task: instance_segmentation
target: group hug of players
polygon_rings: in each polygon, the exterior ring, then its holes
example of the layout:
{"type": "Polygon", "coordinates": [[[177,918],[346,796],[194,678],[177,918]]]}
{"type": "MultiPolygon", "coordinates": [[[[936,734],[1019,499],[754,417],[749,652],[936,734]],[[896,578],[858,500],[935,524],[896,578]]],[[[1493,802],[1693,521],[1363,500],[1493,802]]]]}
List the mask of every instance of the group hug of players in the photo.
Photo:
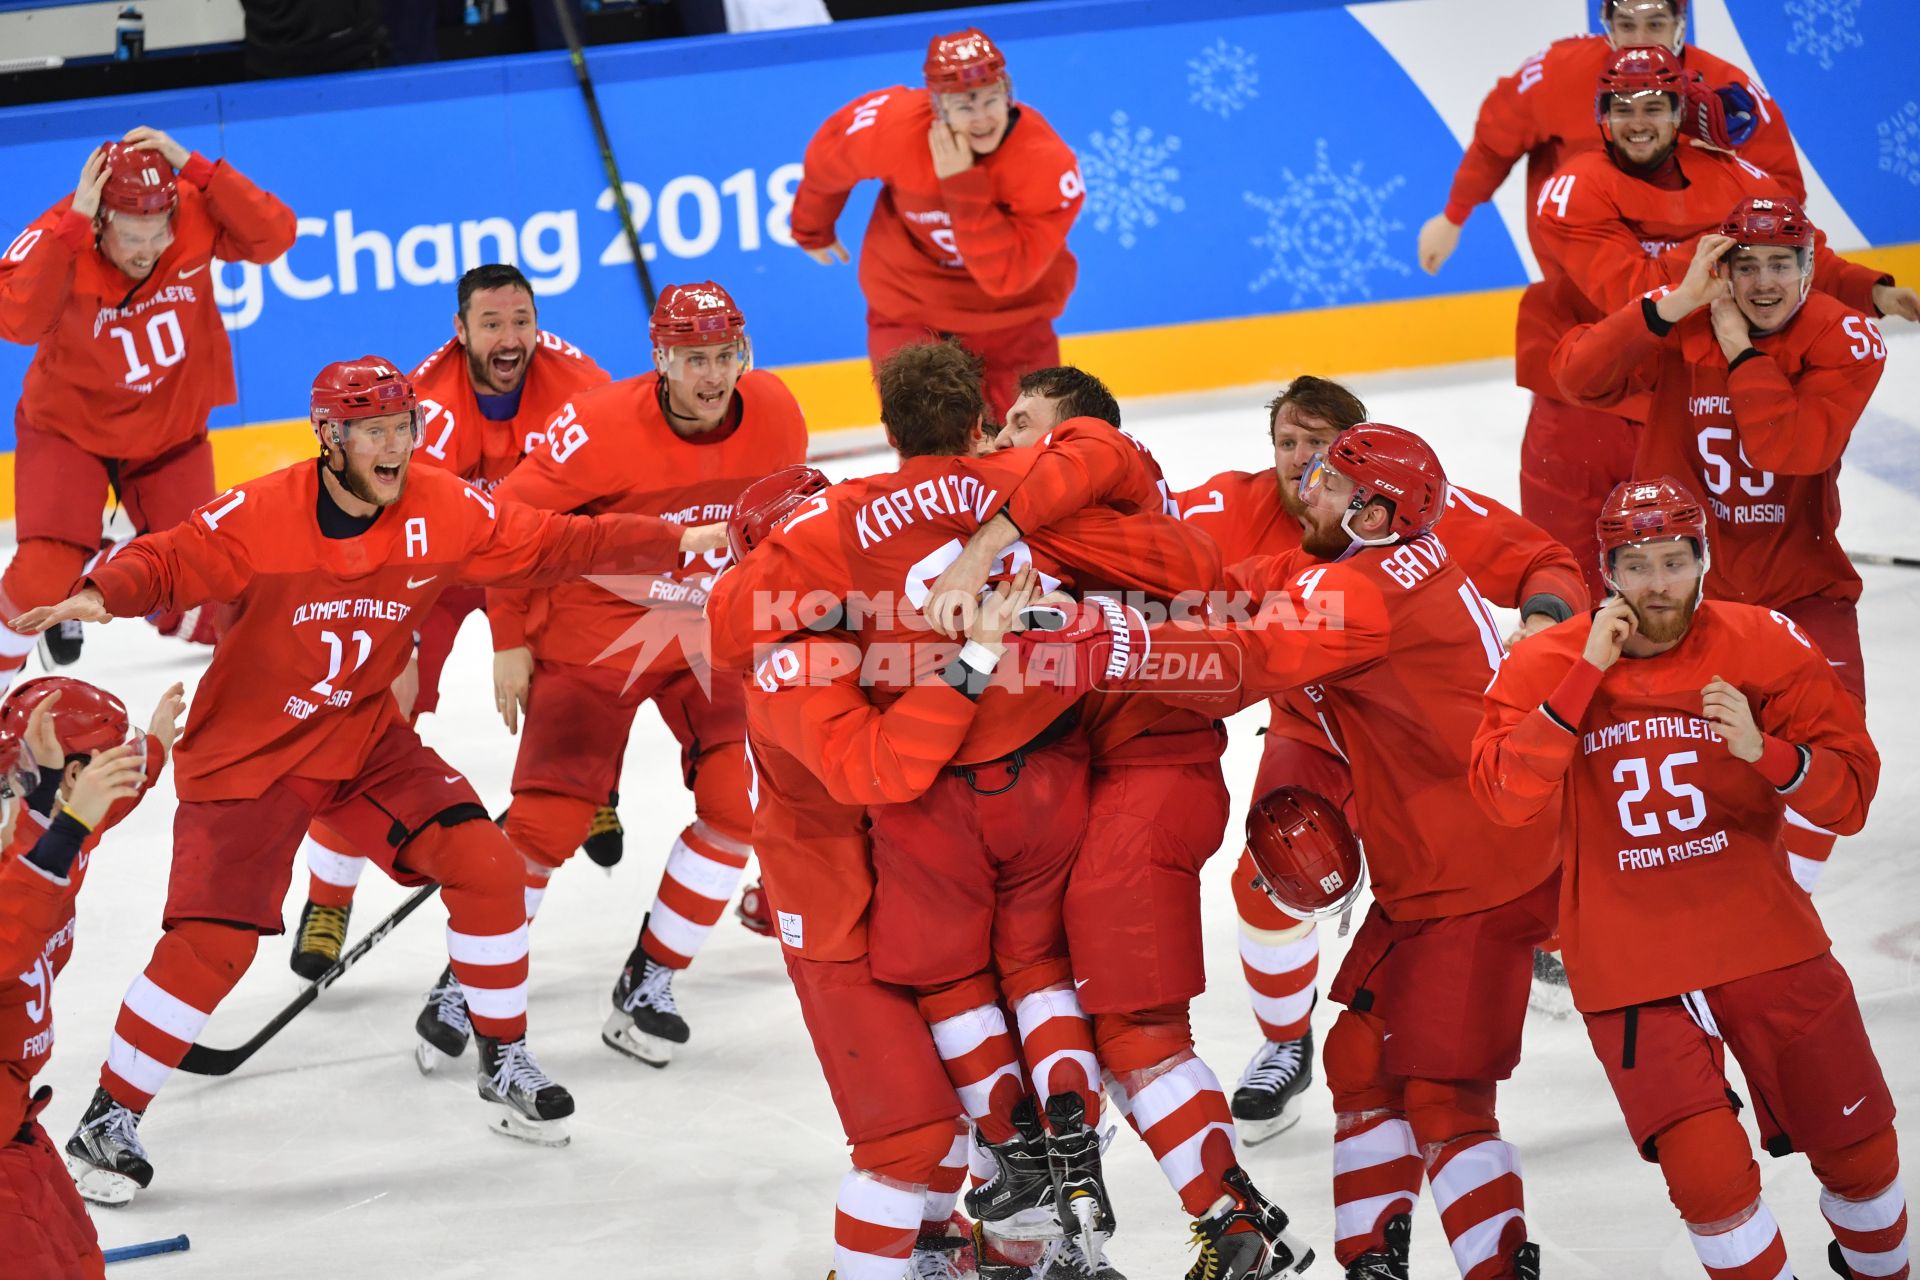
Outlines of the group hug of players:
{"type": "Polygon", "coordinates": [[[758,858],[742,919],[776,937],[852,1153],[832,1222],[837,1280],[1117,1276],[1098,1122],[1110,1106],[1143,1138],[1195,1228],[1194,1280],[1296,1275],[1315,1259],[1236,1154],[1295,1122],[1312,1077],[1320,920],[1373,895],[1327,997],[1342,1007],[1320,1054],[1335,1113],[1333,1258],[1351,1280],[1407,1280],[1412,1206],[1427,1183],[1464,1278],[1537,1277],[1518,1156],[1496,1121],[1496,1086],[1517,1066],[1537,947],[1554,948],[1641,1157],[1658,1164],[1707,1274],[1732,1280],[1792,1275],[1722,1066],[1732,1047],[1771,1155],[1809,1155],[1840,1276],[1909,1275],[1891,1096],[1807,890],[1836,836],[1860,829],[1877,782],[1854,609],[1861,586],[1836,542],[1838,460],[1884,364],[1879,315],[1920,316],[1914,292],[1831,254],[1805,216],[1781,112],[1740,72],[1684,44],[1680,0],[1610,0],[1606,35],[1561,41],[1494,90],[1446,211],[1421,233],[1422,262],[1438,270],[1469,211],[1527,154],[1542,281],[1521,304],[1519,380],[1536,392],[1522,463],[1523,516],[1448,480],[1434,448],[1324,378],[1295,377],[1266,408],[1272,462],[1173,491],[1096,376],[1061,364],[1053,327],[1075,279],[1065,240],[1082,198],[1073,153],[1013,91],[1002,53],[977,30],[934,40],[924,90],[895,86],[848,104],[813,139],[792,214],[796,242],[823,264],[847,261],[833,224],[859,180],[885,183],[861,252],[872,362],[895,470],[834,485],[806,465],[803,412],[775,374],[753,369],[742,309],[713,282],[669,287],[650,323],[654,371],[619,382],[537,321],[534,291],[511,265],[479,266],[460,280],[454,336],[411,372],[374,355],[327,365],[310,390],[319,457],[214,494],[206,413],[234,397],[231,360],[205,273],[211,258],[269,262],[293,244],[294,214],[235,171],[144,127],[88,156],[79,184],[0,258],[0,334],[38,346],[16,414],[19,550],[0,584],[0,663],[78,658],[80,624],[130,616],[214,647],[176,751],[177,686],[140,731],[110,692],[64,676],[22,682],[1,711],[0,1003],[0,1247],[38,1277],[99,1276],[102,1261],[80,1199],[123,1204],[153,1178],[139,1120],[281,917],[300,849],[312,879],[291,959],[309,977],[337,960],[363,865],[443,892],[449,963],[418,1019],[423,1071],[473,1045],[491,1128],[558,1144],[574,1104],[527,1047],[528,934],[548,879],[578,846],[610,859],[621,834],[611,805],[635,711],[650,700],[676,739],[694,808],[613,991],[606,1043],[657,1066],[690,1036],[671,989],[758,858]],[[95,846],[173,760],[178,801],[163,936],[123,1001],[96,1092],[61,1155],[40,1125],[52,982],[73,947],[73,902],[95,846]],[[1187,1005],[1204,988],[1199,870],[1225,842],[1224,718],[1257,700],[1272,707],[1233,892],[1261,1044],[1231,1099],[1193,1046],[1187,1005]],[[461,620],[483,609],[493,637],[495,705],[521,744],[503,819],[416,733],[461,620]],[[111,491],[140,535],[102,550],[98,514],[111,491]],[[1489,604],[1521,615],[1504,641],[1489,604]]]}

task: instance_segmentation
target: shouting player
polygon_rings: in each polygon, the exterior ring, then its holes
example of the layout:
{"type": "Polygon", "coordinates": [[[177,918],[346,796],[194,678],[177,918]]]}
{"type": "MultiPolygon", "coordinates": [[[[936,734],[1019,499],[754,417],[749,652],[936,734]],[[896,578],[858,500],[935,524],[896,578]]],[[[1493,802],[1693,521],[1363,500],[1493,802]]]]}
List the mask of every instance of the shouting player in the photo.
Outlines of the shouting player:
{"type": "Polygon", "coordinates": [[[983,359],[989,411],[996,420],[1009,408],[1021,374],[1061,362],[1053,322],[1065,308],[1078,268],[1065,242],[1084,200],[1084,186],[1072,151],[1033,106],[1016,105],[1004,55],[986,34],[971,28],[931,40],[925,66],[926,90],[895,86],[865,95],[832,115],[809,142],[790,220],[795,242],[821,264],[849,259],[834,226],[852,188],[869,177],[883,184],[861,246],[860,282],[868,303],[868,351],[876,375],[885,357],[902,346],[949,336],[983,359]]]}
{"type": "Polygon", "coordinates": [[[1820,1206],[1834,1233],[1829,1262],[1841,1277],[1907,1277],[1906,1205],[1899,1179],[1894,1107],[1849,981],[1812,906],[1777,853],[1787,803],[1827,829],[1851,833],[1863,826],[1881,769],[1859,700],[1848,693],[1804,631],[1787,615],[1731,600],[1706,599],[1711,547],[1707,510],[1676,481],[1630,481],[1610,496],[1597,530],[1613,598],[1591,615],[1565,623],[1516,652],[1491,687],[1474,749],[1472,792],[1489,814],[1510,825],[1557,824],[1567,856],[1560,931],[1573,995],[1641,1157],[1658,1164],[1705,1272],[1716,1280],[1771,1280],[1791,1274],[1785,1245],[1769,1208],[1724,1065],[1729,1050],[1740,1065],[1764,1145],[1773,1157],[1804,1150],[1821,1187],[1820,1206]]]}
{"type": "Polygon", "coordinates": [[[557,516],[489,497],[445,470],[410,471],[419,420],[412,385],[393,365],[371,356],[326,366],[311,389],[311,416],[321,455],[228,491],[170,531],[134,539],[90,571],[74,596],[16,620],[25,633],[73,619],[98,622],[223,599],[237,602],[236,622],[216,646],[176,760],[175,850],[161,942],[122,1003],[98,1090],[68,1148],[84,1196],[123,1204],[153,1176],[136,1131],[140,1117],[252,960],[260,935],[277,934],[298,844],[316,816],[407,884],[439,882],[449,915],[447,942],[480,1042],[478,1087],[496,1131],[545,1143],[561,1143],[573,1099],[541,1071],[526,1043],[527,950],[521,862],[463,777],[419,741],[388,691],[411,653],[413,618],[454,584],[556,583],[585,572],[664,568],[680,551],[712,544],[714,533],[637,515],[557,516]]]}
{"type": "MultiPolygon", "coordinates": [[[[0,583],[0,620],[59,600],[101,545],[100,515],[111,491],[141,534],[169,529],[215,493],[207,414],[237,397],[229,341],[215,302],[211,260],[270,263],[294,245],[296,217],[283,203],[256,187],[224,160],[214,161],[143,125],[88,155],[75,191],[35,220],[0,257],[0,338],[37,346],[16,408],[15,521],[19,546],[0,583]]],[[[166,610],[152,619],[163,632],[210,644],[215,632],[213,616],[166,610]]],[[[0,627],[0,690],[10,683],[34,647],[34,637],[0,627]]],[[[82,632],[68,625],[45,636],[48,660],[62,666],[78,658],[82,632]]]]}
{"type": "MultiPolygon", "coordinates": [[[[1635,469],[1642,476],[1685,475],[1693,492],[1705,492],[1708,532],[1717,557],[1705,590],[1712,596],[1781,611],[1818,645],[1849,693],[1865,702],[1865,676],[1856,610],[1863,584],[1838,540],[1840,464],[1846,445],[1884,370],[1886,346],[1875,319],[1812,287],[1815,228],[1790,200],[1747,200],[1733,209],[1716,235],[1702,237],[1686,276],[1676,288],[1630,302],[1603,321],[1571,330],[1554,354],[1554,373],[1569,401],[1604,409],[1630,394],[1651,393],[1651,403],[1635,469]]],[[[1832,850],[1835,836],[1789,808],[1785,839],[1796,879],[1811,890],[1832,850]]]]}
{"type": "MultiPolygon", "coordinates": [[[[665,1066],[691,1033],[671,990],[674,975],[689,966],[728,904],[751,853],[742,710],[737,679],[712,680],[698,642],[701,605],[714,575],[730,561],[722,540],[661,574],[568,583],[546,592],[490,592],[497,705],[510,732],[526,727],[516,760],[506,833],[526,862],[526,919],[534,918],[550,875],[587,839],[595,814],[616,782],[635,713],[650,700],[681,747],[682,779],[694,798],[694,819],[675,838],[652,906],[616,982],[602,1039],[611,1047],[652,1066],[665,1066]]],[[[705,282],[668,287],[660,296],[650,325],[655,371],[576,394],[547,426],[545,443],[494,491],[503,499],[551,511],[638,512],[689,526],[725,521],[740,490],[769,472],[804,459],[806,430],[799,406],[776,374],[753,369],[743,315],[726,289],[705,282]]],[[[468,1037],[456,979],[450,970],[436,988],[416,1028],[442,1054],[460,1054],[468,1037]]]]}
{"type": "MultiPolygon", "coordinates": [[[[533,287],[514,265],[489,263],[467,271],[458,282],[454,335],[410,374],[420,406],[420,433],[415,457],[418,464],[444,468],[489,492],[544,439],[543,427],[574,393],[608,382],[608,375],[576,346],[539,327],[533,287]]],[[[290,956],[291,968],[302,977],[313,980],[337,962],[346,939],[354,891],[367,860],[318,822],[302,845],[311,883],[290,956]]],[[[416,649],[394,690],[402,713],[411,720],[437,710],[441,672],[464,618],[485,607],[484,589],[464,586],[445,591],[418,625],[416,649]]],[[[610,803],[594,820],[603,840],[617,841],[620,831],[610,803]]]]}

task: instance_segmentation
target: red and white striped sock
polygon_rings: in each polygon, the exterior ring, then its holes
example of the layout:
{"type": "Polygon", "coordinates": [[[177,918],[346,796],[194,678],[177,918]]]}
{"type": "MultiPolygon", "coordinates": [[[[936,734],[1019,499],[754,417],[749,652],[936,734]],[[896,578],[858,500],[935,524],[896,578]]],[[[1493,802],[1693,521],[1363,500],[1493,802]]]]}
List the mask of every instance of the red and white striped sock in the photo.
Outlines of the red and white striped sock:
{"type": "Polygon", "coordinates": [[[855,1168],[843,1178],[837,1199],[834,1234],[834,1273],[838,1280],[903,1280],[920,1228],[926,1188],[903,1183],[855,1168]]]}
{"type": "Polygon", "coordinates": [[[528,929],[524,917],[514,928],[503,932],[483,933],[461,931],[451,919],[447,929],[448,952],[452,968],[463,989],[468,1012],[476,1033],[490,1038],[510,1041],[524,1037],[526,1030],[528,962],[528,929]]]}
{"type": "Polygon", "coordinates": [[[197,1038],[214,1009],[244,974],[258,941],[258,934],[233,926],[192,920],[164,934],[144,971],[134,981],[123,998],[99,1081],[118,1104],[143,1113],[197,1038]]]}
{"type": "Polygon", "coordinates": [[[309,900],[318,905],[344,907],[352,905],[357,886],[368,860],[350,848],[349,844],[324,824],[315,821],[302,842],[301,849],[310,875],[309,900]]]}
{"type": "Polygon", "coordinates": [[[544,899],[554,869],[528,860],[525,869],[524,907],[527,924],[532,924],[544,899]]]}
{"type": "Polygon", "coordinates": [[[964,1111],[990,1145],[1004,1142],[1016,1135],[1011,1113],[1027,1091],[1014,1038],[1009,1032],[1003,1010],[994,1002],[945,1013],[941,994],[921,998],[922,1013],[929,1018],[934,1043],[964,1111]]]}
{"type": "Polygon", "coordinates": [[[1309,920],[1280,930],[1263,929],[1243,917],[1239,925],[1239,952],[1256,1020],[1266,1040],[1283,1043],[1301,1038],[1307,1032],[1314,1003],[1320,959],[1320,944],[1315,923],[1309,920]]]}
{"type": "Polygon", "coordinates": [[[1385,1250],[1384,1225],[1392,1216],[1411,1212],[1418,1200],[1425,1169],[1407,1119],[1397,1111],[1343,1113],[1336,1117],[1333,1188],[1335,1205],[1336,1260],[1344,1266],[1367,1252],[1385,1250]]]}
{"type": "Polygon", "coordinates": [[[1109,1076],[1107,1084],[1116,1104],[1153,1155],[1186,1210],[1194,1218],[1204,1218],[1227,1192],[1221,1176],[1237,1162],[1235,1134],[1228,1100],[1212,1070],[1188,1049],[1153,1067],[1128,1073],[1124,1078],[1109,1076]]]}
{"type": "Polygon", "coordinates": [[[1794,1280],[1786,1249],[1777,1223],[1764,1201],[1756,1200],[1749,1210],[1725,1223],[1715,1223],[1706,1228],[1688,1223],[1689,1238],[1708,1276],[1716,1280],[1794,1280]]]}
{"type": "Polygon", "coordinates": [[[1523,1183],[1517,1149],[1494,1134],[1479,1133],[1459,1138],[1431,1153],[1427,1160],[1428,1180],[1458,1268],[1464,1280],[1497,1280],[1510,1274],[1513,1251],[1526,1240],[1523,1183]]]}
{"type": "Polygon", "coordinates": [[[1897,1177],[1885,1190],[1865,1201],[1848,1200],[1824,1190],[1819,1203],[1849,1268],[1857,1278],[1879,1280],[1907,1280],[1910,1275],[1906,1203],[1901,1185],[1897,1177]]]}
{"type": "Polygon", "coordinates": [[[944,1229],[955,1211],[968,1174],[971,1126],[965,1118],[957,1116],[952,1144],[928,1184],[922,1216],[922,1234],[937,1234],[944,1229]]]}
{"type": "Polygon", "coordinates": [[[698,819],[683,830],[673,845],[641,939],[641,946],[655,962],[675,970],[689,967],[730,901],[752,852],[751,845],[729,838],[698,819]]]}
{"type": "Polygon", "coordinates": [[[1041,1112],[1056,1093],[1079,1092],[1085,1109],[1085,1124],[1098,1127],[1101,1093],[1097,1083],[1100,1077],[1090,1017],[1082,1010],[1070,981],[1020,995],[1014,1004],[1022,1057],[1026,1063],[1041,1112]]]}

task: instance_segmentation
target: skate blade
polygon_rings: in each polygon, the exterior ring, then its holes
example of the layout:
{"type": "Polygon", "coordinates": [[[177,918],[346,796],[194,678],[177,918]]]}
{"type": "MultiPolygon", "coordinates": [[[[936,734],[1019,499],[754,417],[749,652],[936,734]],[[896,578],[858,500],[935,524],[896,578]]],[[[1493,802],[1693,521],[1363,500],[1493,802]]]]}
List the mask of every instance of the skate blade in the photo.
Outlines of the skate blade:
{"type": "Polygon", "coordinates": [[[1302,1118],[1304,1107],[1304,1095],[1296,1095],[1284,1104],[1279,1114],[1273,1117],[1249,1119],[1236,1116],[1234,1120],[1235,1128],[1241,1143],[1249,1146],[1261,1144],[1294,1127],[1302,1118]]]}
{"type": "Polygon", "coordinates": [[[1313,1250],[1289,1231],[1283,1229],[1271,1245],[1274,1268],[1260,1273],[1275,1276],[1305,1274],[1313,1265],[1317,1257],[1313,1250]]]}
{"type": "Polygon", "coordinates": [[[1096,1268],[1101,1258],[1100,1235],[1097,1229],[1098,1215],[1098,1201],[1094,1194],[1083,1192],[1073,1196],[1068,1203],[1069,1212],[1075,1223],[1074,1233],[1077,1237],[1082,1255],[1090,1266],[1096,1268]]]}
{"type": "Polygon", "coordinates": [[[673,1061],[673,1042],[640,1031],[625,1012],[616,1010],[603,1026],[602,1037],[603,1043],[624,1055],[656,1068],[663,1068],[673,1061]]]}
{"type": "Polygon", "coordinates": [[[81,1197],[89,1203],[105,1207],[118,1208],[129,1204],[141,1188],[134,1179],[107,1169],[103,1169],[76,1158],[70,1153],[63,1153],[67,1168],[81,1197]]]}
{"type": "Polygon", "coordinates": [[[567,1122],[564,1118],[546,1121],[534,1120],[503,1104],[489,1103],[494,1111],[488,1122],[490,1132],[536,1145],[553,1148],[564,1147],[570,1144],[571,1137],[567,1122]]]}
{"type": "MultiPolygon", "coordinates": [[[[432,1076],[442,1067],[456,1062],[460,1055],[450,1055],[424,1039],[417,1039],[414,1048],[415,1065],[422,1076],[432,1076]]],[[[462,1055],[466,1046],[462,1044],[462,1055]]]]}

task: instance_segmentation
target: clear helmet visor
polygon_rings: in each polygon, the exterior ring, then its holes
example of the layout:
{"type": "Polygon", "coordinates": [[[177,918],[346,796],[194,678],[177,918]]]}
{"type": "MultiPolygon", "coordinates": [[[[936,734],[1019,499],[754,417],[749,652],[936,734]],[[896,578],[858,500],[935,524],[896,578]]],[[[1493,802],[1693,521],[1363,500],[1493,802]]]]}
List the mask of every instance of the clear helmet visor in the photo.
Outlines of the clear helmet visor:
{"type": "Polygon", "coordinates": [[[412,452],[419,440],[418,413],[411,412],[403,416],[396,414],[331,422],[329,426],[329,436],[344,453],[357,458],[376,458],[412,452]]]}
{"type": "Polygon", "coordinates": [[[656,367],[668,381],[688,387],[713,388],[717,386],[730,390],[752,366],[751,341],[744,335],[728,343],[691,346],[675,346],[655,349],[656,367]]]}

